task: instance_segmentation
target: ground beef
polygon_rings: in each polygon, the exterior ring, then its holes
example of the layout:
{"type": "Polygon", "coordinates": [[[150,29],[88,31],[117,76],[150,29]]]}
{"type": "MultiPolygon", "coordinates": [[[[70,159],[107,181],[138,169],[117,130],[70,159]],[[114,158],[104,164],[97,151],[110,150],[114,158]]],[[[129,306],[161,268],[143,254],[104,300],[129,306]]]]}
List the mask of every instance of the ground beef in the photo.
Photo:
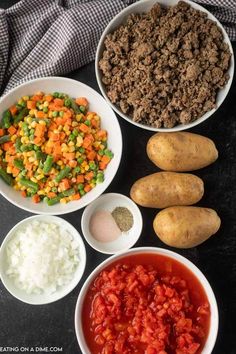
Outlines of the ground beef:
{"type": "Polygon", "coordinates": [[[120,108],[122,112],[130,116],[134,121],[154,127],[164,127],[171,128],[178,124],[186,124],[195,120],[216,106],[216,98],[218,90],[224,87],[229,78],[227,72],[229,67],[231,54],[228,46],[224,41],[222,32],[215,22],[207,18],[206,13],[196,10],[182,0],[176,6],[165,8],[157,4],[146,14],[132,14],[128,17],[127,22],[112,33],[107,35],[104,43],[105,47],[99,66],[102,73],[102,80],[106,88],[109,99],[120,108]]]}

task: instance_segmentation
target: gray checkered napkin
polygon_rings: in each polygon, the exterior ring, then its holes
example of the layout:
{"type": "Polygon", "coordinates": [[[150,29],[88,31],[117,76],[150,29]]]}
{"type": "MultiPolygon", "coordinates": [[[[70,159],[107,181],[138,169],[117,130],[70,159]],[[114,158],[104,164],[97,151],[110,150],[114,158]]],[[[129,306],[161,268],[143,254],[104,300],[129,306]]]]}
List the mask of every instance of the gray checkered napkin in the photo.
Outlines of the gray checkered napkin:
{"type": "MultiPolygon", "coordinates": [[[[5,93],[14,87],[28,80],[45,76],[65,74],[93,60],[97,44],[102,32],[110,20],[121,10],[136,0],[21,0],[15,5],[6,10],[0,9],[0,93],[5,93]]],[[[198,0],[201,4],[207,7],[224,25],[231,39],[236,41],[236,0],[198,0]]]]}

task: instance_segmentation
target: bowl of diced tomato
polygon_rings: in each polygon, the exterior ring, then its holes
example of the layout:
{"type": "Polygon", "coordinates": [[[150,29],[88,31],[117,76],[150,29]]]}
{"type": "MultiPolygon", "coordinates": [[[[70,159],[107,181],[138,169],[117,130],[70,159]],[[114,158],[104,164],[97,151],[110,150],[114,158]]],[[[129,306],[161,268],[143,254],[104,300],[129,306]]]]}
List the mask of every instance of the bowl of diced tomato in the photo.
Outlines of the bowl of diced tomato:
{"type": "Polygon", "coordinates": [[[104,192],[116,174],[120,162],[122,151],[122,139],[120,127],[115,114],[100,94],[85,84],[71,79],[59,77],[47,77],[30,81],[17,87],[4,96],[0,101],[0,191],[3,196],[16,206],[34,213],[47,214],[63,214],[71,212],[86,206],[104,192]]]}
{"type": "Polygon", "coordinates": [[[97,267],[87,279],[81,290],[77,301],[75,313],[75,328],[78,342],[83,354],[127,354],[131,353],[144,354],[211,354],[216,340],[218,329],[218,310],[216,300],[210,285],[201,271],[190,261],[176,253],[165,249],[150,247],[141,247],[132,249],[109,258],[97,267]]]}

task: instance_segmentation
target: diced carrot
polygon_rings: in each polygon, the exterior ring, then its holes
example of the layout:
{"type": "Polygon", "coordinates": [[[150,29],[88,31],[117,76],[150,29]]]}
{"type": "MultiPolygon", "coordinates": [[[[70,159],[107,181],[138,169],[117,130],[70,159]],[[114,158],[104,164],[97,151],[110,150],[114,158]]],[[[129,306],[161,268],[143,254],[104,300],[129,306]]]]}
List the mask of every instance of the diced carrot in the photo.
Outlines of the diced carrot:
{"type": "Polygon", "coordinates": [[[36,107],[36,101],[32,101],[31,100],[27,101],[27,108],[30,109],[35,109],[36,107]]]}
{"type": "Polygon", "coordinates": [[[54,154],[62,155],[61,154],[61,147],[60,142],[56,142],[53,147],[54,154]]]}
{"type": "Polygon", "coordinates": [[[32,197],[32,201],[35,203],[39,203],[40,201],[40,196],[37,194],[36,194],[32,197]]]}
{"type": "Polygon", "coordinates": [[[76,195],[75,193],[72,197],[72,200],[79,200],[81,197],[79,193],[78,193],[76,195]]]}
{"type": "Polygon", "coordinates": [[[87,124],[81,123],[79,127],[79,128],[82,132],[87,133],[89,129],[90,128],[86,125],[87,124]]]}
{"type": "Polygon", "coordinates": [[[21,196],[25,198],[26,198],[27,195],[25,190],[21,192],[21,196]]]}
{"type": "Polygon", "coordinates": [[[89,146],[91,145],[92,141],[89,137],[85,137],[83,141],[83,146],[85,149],[89,146]]]}
{"type": "Polygon", "coordinates": [[[49,138],[53,141],[59,141],[60,139],[60,133],[49,132],[48,134],[49,138]]]}
{"type": "Polygon", "coordinates": [[[75,160],[70,160],[68,163],[69,166],[73,168],[77,166],[77,161],[75,160]]]}
{"type": "Polygon", "coordinates": [[[70,110],[66,110],[68,111],[64,112],[63,118],[68,119],[72,117],[72,114],[70,110]]]}
{"type": "Polygon", "coordinates": [[[42,142],[41,137],[35,137],[33,143],[34,141],[34,144],[38,145],[42,142]]]}
{"type": "Polygon", "coordinates": [[[4,129],[0,129],[0,137],[4,135],[4,129]]]}
{"type": "Polygon", "coordinates": [[[12,116],[16,115],[17,111],[17,107],[15,105],[9,108],[10,111],[12,116]]]}
{"type": "Polygon", "coordinates": [[[101,161],[102,155],[101,157],[98,153],[97,156],[97,160],[100,161],[101,161]]]}
{"type": "Polygon", "coordinates": [[[76,182],[79,183],[84,183],[84,176],[82,175],[78,175],[76,179],[76,182]]]}
{"type": "Polygon", "coordinates": [[[45,95],[43,98],[45,101],[50,102],[53,100],[53,96],[51,95],[45,95]]]}
{"type": "Polygon", "coordinates": [[[20,170],[18,168],[14,167],[13,166],[12,171],[13,176],[17,176],[19,174],[20,170]]]}
{"type": "Polygon", "coordinates": [[[99,168],[102,170],[104,170],[106,167],[108,165],[103,162],[100,162],[99,164],[99,168]]]}
{"type": "Polygon", "coordinates": [[[58,117],[54,119],[54,122],[59,126],[60,125],[64,125],[66,121],[66,119],[61,117],[58,117]]]}
{"type": "Polygon", "coordinates": [[[70,161],[70,160],[74,160],[75,158],[75,153],[73,152],[69,153],[63,153],[63,155],[66,159],[70,161]]]}
{"type": "Polygon", "coordinates": [[[54,104],[59,107],[62,107],[64,104],[64,100],[63,99],[55,98],[54,100],[54,104]]]}
{"type": "Polygon", "coordinates": [[[87,158],[90,160],[94,160],[96,156],[96,152],[94,151],[92,151],[87,154],[87,158]]]}
{"type": "Polygon", "coordinates": [[[52,131],[57,129],[57,125],[52,121],[50,124],[50,125],[48,130],[52,131]]]}
{"type": "Polygon", "coordinates": [[[11,142],[7,142],[3,144],[2,143],[2,147],[4,151],[6,151],[10,149],[13,145],[13,143],[11,142]]]}
{"type": "Polygon", "coordinates": [[[97,133],[98,138],[105,138],[107,135],[107,131],[105,130],[99,130],[97,133]]]}
{"type": "Polygon", "coordinates": [[[47,154],[51,154],[53,150],[53,148],[47,145],[48,146],[45,146],[44,150],[45,148],[45,153],[47,154]]]}
{"type": "Polygon", "coordinates": [[[15,134],[16,130],[17,131],[15,127],[13,125],[9,127],[8,130],[9,134],[11,135],[15,134]]]}
{"type": "Polygon", "coordinates": [[[61,191],[64,191],[70,188],[70,180],[66,178],[64,178],[59,184],[60,189],[61,187],[61,191]]]}
{"type": "Polygon", "coordinates": [[[60,132],[60,140],[63,141],[64,141],[64,138],[65,140],[66,134],[64,132],[60,132]]]}
{"type": "Polygon", "coordinates": [[[37,111],[36,116],[38,118],[45,118],[45,113],[42,111],[37,111]]]}
{"type": "Polygon", "coordinates": [[[88,100],[84,97],[78,97],[80,98],[76,98],[76,100],[75,100],[77,104],[77,105],[82,106],[83,106],[87,107],[88,105],[88,100]]]}
{"type": "Polygon", "coordinates": [[[42,95],[33,95],[31,99],[33,101],[40,101],[42,99],[42,95]]]}
{"type": "Polygon", "coordinates": [[[92,127],[98,128],[99,126],[99,122],[97,120],[93,119],[91,119],[91,123],[92,127]]]}
{"type": "Polygon", "coordinates": [[[89,185],[85,185],[84,190],[86,192],[88,192],[93,188],[89,185]]]}
{"type": "Polygon", "coordinates": [[[101,161],[106,164],[108,164],[110,161],[111,160],[109,156],[103,155],[101,161]]]}
{"type": "Polygon", "coordinates": [[[48,192],[50,193],[47,193],[47,197],[49,198],[53,198],[56,197],[56,193],[52,192],[48,192]]]}
{"type": "Polygon", "coordinates": [[[89,181],[94,177],[94,173],[95,172],[91,171],[89,172],[85,175],[85,179],[88,181],[89,181]]]}
{"type": "Polygon", "coordinates": [[[41,124],[37,124],[35,128],[34,136],[35,135],[37,137],[43,137],[44,134],[46,129],[46,126],[41,124]]]}

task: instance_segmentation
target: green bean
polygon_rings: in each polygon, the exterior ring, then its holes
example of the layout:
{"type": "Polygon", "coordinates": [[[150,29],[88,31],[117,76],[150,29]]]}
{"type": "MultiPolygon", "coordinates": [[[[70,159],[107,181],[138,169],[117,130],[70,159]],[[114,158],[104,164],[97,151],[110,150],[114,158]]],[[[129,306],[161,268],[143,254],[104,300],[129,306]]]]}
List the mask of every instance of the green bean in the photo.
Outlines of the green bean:
{"type": "Polygon", "coordinates": [[[71,100],[71,107],[75,112],[77,114],[81,113],[79,108],[75,101],[72,99],[71,100]]]}
{"type": "Polygon", "coordinates": [[[3,168],[0,168],[0,177],[9,185],[13,185],[13,179],[11,175],[6,172],[3,168]]]}
{"type": "Polygon", "coordinates": [[[29,111],[26,107],[22,109],[15,118],[14,121],[15,125],[16,124],[23,120],[26,115],[27,117],[27,115],[29,111]]]}
{"type": "Polygon", "coordinates": [[[20,159],[14,159],[13,163],[15,167],[21,170],[25,169],[24,168],[24,165],[22,160],[20,159]]]}
{"type": "Polygon", "coordinates": [[[46,200],[46,201],[49,207],[50,206],[51,206],[60,202],[61,197],[59,196],[53,198],[46,200]]]}
{"type": "Polygon", "coordinates": [[[61,198],[71,196],[75,194],[75,192],[74,188],[73,188],[66,190],[59,194],[60,197],[61,195],[61,198]]]}
{"type": "Polygon", "coordinates": [[[10,111],[8,110],[3,113],[2,123],[2,127],[8,129],[11,125],[11,120],[12,116],[10,111]]]}
{"type": "Polygon", "coordinates": [[[10,141],[11,138],[10,135],[5,135],[1,137],[0,138],[0,144],[2,144],[6,142],[10,141]]]}
{"type": "Polygon", "coordinates": [[[53,163],[53,156],[49,155],[48,155],[44,164],[43,171],[43,173],[47,173],[51,170],[53,163]]]}
{"type": "Polygon", "coordinates": [[[22,143],[21,144],[21,139],[22,138],[18,137],[15,142],[15,147],[17,152],[21,152],[21,148],[20,150],[22,143]]]}
{"type": "Polygon", "coordinates": [[[70,196],[75,194],[75,190],[72,188],[70,189],[69,189],[57,195],[56,197],[49,199],[46,201],[49,206],[51,206],[57,203],[59,203],[62,198],[70,196]]]}
{"type": "Polygon", "coordinates": [[[55,180],[58,184],[63,178],[67,177],[71,170],[72,169],[68,166],[67,165],[64,169],[59,172],[55,179],[55,180]]]}
{"type": "Polygon", "coordinates": [[[32,189],[34,191],[38,191],[39,186],[38,185],[38,184],[32,181],[25,178],[22,178],[19,180],[20,184],[21,184],[26,187],[32,189]]]}
{"type": "Polygon", "coordinates": [[[46,156],[42,151],[36,151],[36,159],[39,160],[44,160],[46,156]]]}

